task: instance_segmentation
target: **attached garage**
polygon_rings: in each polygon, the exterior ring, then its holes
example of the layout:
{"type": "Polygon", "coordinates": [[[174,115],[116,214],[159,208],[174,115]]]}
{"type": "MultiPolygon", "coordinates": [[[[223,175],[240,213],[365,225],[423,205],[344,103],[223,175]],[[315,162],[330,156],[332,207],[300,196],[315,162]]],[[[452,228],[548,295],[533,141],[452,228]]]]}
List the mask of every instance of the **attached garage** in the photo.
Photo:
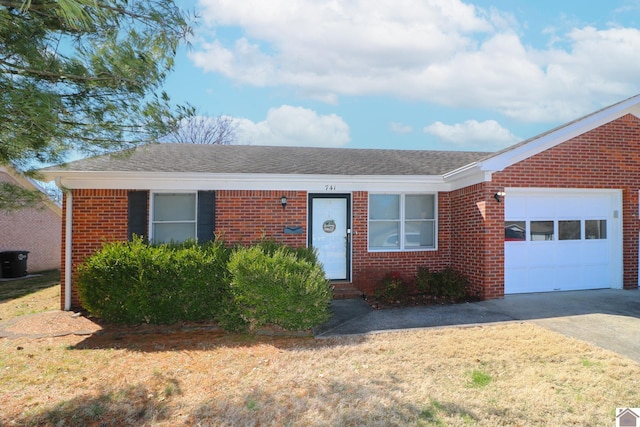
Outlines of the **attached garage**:
{"type": "Polygon", "coordinates": [[[505,210],[505,294],[609,288],[622,288],[622,192],[618,190],[519,188],[506,188],[504,200],[505,210]]]}

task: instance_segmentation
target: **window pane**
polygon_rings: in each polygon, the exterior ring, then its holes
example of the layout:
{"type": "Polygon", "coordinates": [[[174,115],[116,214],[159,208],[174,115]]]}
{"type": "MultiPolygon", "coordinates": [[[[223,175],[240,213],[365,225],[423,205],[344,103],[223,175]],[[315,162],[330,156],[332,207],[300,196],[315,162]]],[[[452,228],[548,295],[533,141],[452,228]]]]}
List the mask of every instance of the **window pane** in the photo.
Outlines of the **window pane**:
{"type": "Polygon", "coordinates": [[[607,239],[606,224],[607,220],[585,220],[585,239],[607,239]]]}
{"type": "Polygon", "coordinates": [[[435,197],[432,195],[405,195],[405,219],[435,219],[435,213],[434,204],[435,197]]]}
{"type": "Polygon", "coordinates": [[[399,205],[400,195],[370,195],[369,214],[369,219],[373,220],[386,219],[392,219],[397,220],[400,218],[399,213],[400,212],[399,205]]]}
{"type": "Polygon", "coordinates": [[[530,224],[530,241],[553,240],[554,238],[554,221],[531,221],[530,224]]]}
{"type": "Polygon", "coordinates": [[[505,221],[505,241],[526,241],[526,221],[505,221]]]}
{"type": "Polygon", "coordinates": [[[188,239],[196,239],[195,230],[195,223],[157,223],[153,225],[153,241],[156,243],[169,242],[173,241],[178,242],[182,242],[188,239]]]}
{"type": "Polygon", "coordinates": [[[435,221],[407,221],[405,225],[405,236],[404,247],[408,249],[413,248],[435,248],[435,221]]]}
{"type": "Polygon", "coordinates": [[[558,236],[559,240],[581,240],[581,220],[563,220],[558,222],[558,236]]]}
{"type": "Polygon", "coordinates": [[[153,221],[193,221],[196,219],[195,210],[195,194],[154,194],[154,204],[153,221]]]}
{"type": "Polygon", "coordinates": [[[369,247],[373,249],[379,248],[380,249],[399,249],[400,247],[399,237],[400,233],[399,222],[395,221],[380,221],[378,222],[371,222],[369,225],[369,247]]]}

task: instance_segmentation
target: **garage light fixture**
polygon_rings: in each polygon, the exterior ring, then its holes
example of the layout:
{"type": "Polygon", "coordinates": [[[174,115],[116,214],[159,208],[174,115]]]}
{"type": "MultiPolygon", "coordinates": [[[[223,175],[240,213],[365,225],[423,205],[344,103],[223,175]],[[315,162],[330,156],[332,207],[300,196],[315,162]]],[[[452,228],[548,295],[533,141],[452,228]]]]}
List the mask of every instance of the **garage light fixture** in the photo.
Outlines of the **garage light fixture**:
{"type": "Polygon", "coordinates": [[[495,196],[493,196],[496,201],[500,203],[501,202],[503,197],[505,196],[505,192],[498,192],[493,195],[495,196]]]}
{"type": "Polygon", "coordinates": [[[283,208],[283,209],[287,207],[286,206],[288,201],[287,197],[283,195],[281,198],[281,204],[283,208]]]}

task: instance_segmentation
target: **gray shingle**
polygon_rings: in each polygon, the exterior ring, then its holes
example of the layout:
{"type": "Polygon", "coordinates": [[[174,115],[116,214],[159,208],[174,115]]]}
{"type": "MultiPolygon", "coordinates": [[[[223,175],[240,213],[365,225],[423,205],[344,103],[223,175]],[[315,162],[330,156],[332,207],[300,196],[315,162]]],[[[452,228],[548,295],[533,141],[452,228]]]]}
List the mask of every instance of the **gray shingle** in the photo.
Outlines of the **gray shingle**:
{"type": "Polygon", "coordinates": [[[97,172],[101,171],[180,172],[268,174],[338,175],[441,175],[484,158],[491,153],[475,152],[410,150],[362,149],[292,147],[278,147],[234,145],[162,144],[150,144],[119,153],[94,157],[44,169],[49,172],[58,171],[97,172]]]}

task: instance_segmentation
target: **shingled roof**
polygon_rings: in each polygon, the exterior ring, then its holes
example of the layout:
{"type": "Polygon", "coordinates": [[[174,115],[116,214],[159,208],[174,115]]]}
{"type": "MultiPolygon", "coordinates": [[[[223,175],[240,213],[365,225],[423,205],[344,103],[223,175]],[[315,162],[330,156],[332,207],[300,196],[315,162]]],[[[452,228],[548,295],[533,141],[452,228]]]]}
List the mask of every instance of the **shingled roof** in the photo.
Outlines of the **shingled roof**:
{"type": "Polygon", "coordinates": [[[44,169],[45,172],[120,172],[215,173],[331,175],[441,175],[485,158],[490,153],[455,151],[398,150],[376,149],[359,149],[230,145],[173,144],[157,143],[142,146],[119,153],[94,157],[44,169]]]}

